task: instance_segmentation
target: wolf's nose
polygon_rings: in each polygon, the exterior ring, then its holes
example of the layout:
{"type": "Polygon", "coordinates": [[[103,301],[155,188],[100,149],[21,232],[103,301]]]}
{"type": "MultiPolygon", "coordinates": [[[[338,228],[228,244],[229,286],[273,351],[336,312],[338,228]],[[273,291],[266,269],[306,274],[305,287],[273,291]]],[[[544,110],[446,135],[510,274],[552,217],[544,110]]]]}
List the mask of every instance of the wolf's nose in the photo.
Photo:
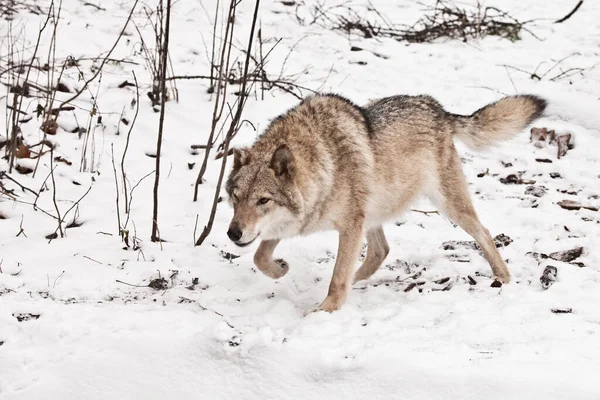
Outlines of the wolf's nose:
{"type": "Polygon", "coordinates": [[[236,242],[243,236],[242,231],[236,226],[231,226],[227,232],[228,237],[233,241],[236,242]]]}

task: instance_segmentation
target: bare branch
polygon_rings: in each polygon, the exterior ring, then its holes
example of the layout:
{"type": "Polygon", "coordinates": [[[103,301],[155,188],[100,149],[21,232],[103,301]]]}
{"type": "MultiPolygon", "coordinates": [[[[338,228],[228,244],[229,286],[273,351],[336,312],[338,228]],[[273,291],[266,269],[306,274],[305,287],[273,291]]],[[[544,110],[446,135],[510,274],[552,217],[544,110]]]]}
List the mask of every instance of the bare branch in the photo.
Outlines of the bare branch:
{"type": "Polygon", "coordinates": [[[21,184],[17,181],[11,177],[4,171],[0,171],[0,180],[4,178],[5,178],[11,181],[17,185],[23,190],[21,191],[27,191],[31,193],[38,198],[39,194],[25,186],[21,184]]]}
{"type": "Polygon", "coordinates": [[[160,88],[161,96],[159,126],[157,142],[155,180],[153,194],[153,208],[152,229],[151,240],[154,242],[161,242],[158,224],[158,202],[159,198],[158,194],[160,174],[160,167],[162,142],[165,111],[165,104],[167,100],[166,93],[166,83],[168,59],[168,53],[170,30],[171,0],[167,0],[166,13],[166,17],[162,51],[162,61],[161,63],[162,69],[160,77],[160,88]]]}
{"type": "Polygon", "coordinates": [[[566,15],[558,20],[557,20],[553,23],[562,23],[564,22],[573,16],[579,9],[583,3],[583,0],[580,0],[574,8],[573,10],[572,10],[566,15]]]}
{"type": "MultiPolygon", "coordinates": [[[[223,159],[214,198],[210,216],[208,221],[196,243],[197,246],[201,245],[210,233],[213,225],[221,187],[223,180],[227,161],[230,142],[237,132],[245,103],[245,101],[238,101],[236,113],[230,124],[229,129],[225,138],[224,149],[223,151],[225,155],[223,159]]],[[[246,57],[243,76],[247,78],[249,66],[251,51],[259,8],[260,0],[256,0],[251,29],[248,42],[248,49],[246,53],[246,57]]],[[[242,96],[246,96],[246,91],[247,79],[244,79],[240,92],[242,96]]]]}
{"type": "Polygon", "coordinates": [[[236,0],[231,0],[227,17],[225,31],[225,35],[220,60],[218,77],[216,78],[217,82],[217,86],[215,102],[213,109],[211,128],[207,141],[207,146],[202,164],[197,177],[194,187],[194,195],[193,200],[197,202],[199,185],[202,183],[204,174],[206,170],[216,128],[219,121],[222,115],[226,100],[228,80],[224,79],[228,76],[229,68],[229,63],[233,39],[234,21],[237,3],[236,0]]]}

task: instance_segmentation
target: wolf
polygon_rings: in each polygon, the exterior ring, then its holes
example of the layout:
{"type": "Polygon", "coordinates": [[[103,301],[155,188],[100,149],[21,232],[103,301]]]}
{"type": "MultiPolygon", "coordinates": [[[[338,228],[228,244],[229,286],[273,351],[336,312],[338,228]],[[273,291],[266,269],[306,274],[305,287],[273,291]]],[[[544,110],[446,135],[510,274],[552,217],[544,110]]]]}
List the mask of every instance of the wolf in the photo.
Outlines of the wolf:
{"type": "Polygon", "coordinates": [[[370,277],[381,266],[389,251],[382,224],[399,215],[419,196],[426,196],[445,215],[475,239],[492,269],[494,286],[510,283],[510,274],[488,231],[481,223],[471,201],[461,163],[453,142],[455,137],[474,149],[480,149],[513,137],[542,115],[547,103],[544,99],[531,95],[520,95],[505,97],[468,115],[458,115],[446,111],[438,101],[427,95],[410,96],[400,95],[375,100],[362,107],[337,94],[318,94],[307,98],[285,113],[275,118],[252,146],[234,149],[233,165],[225,186],[234,213],[227,234],[237,246],[247,246],[260,238],[260,243],[254,256],[254,263],[267,276],[278,280],[288,272],[290,266],[283,260],[273,258],[274,251],[280,240],[319,231],[336,230],[339,234],[338,252],[327,296],[317,310],[333,312],[342,306],[353,283],[370,277]],[[367,242],[367,254],[361,266],[354,273],[354,265],[358,260],[364,236],[367,242]]]}

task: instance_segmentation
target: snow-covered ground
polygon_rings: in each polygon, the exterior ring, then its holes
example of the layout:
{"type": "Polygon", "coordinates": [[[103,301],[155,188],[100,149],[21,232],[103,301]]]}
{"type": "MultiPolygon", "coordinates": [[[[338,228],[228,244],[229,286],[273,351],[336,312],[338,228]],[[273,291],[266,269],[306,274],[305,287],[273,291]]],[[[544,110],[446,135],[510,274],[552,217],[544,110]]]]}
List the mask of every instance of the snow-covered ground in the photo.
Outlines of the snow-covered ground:
{"type": "MultiPolygon", "coordinates": [[[[55,153],[73,164],[55,163],[56,199],[62,214],[91,187],[78,209],[79,227],[67,229],[65,238],[45,239],[56,230],[56,220],[24,203],[36,198],[5,178],[1,182],[16,192],[21,203],[0,196],[0,304],[0,399],[223,399],[390,398],[415,399],[600,398],[597,376],[600,366],[600,213],[589,209],[565,210],[556,203],[572,199],[592,208],[600,206],[600,3],[589,0],[566,23],[552,23],[573,8],[577,1],[499,0],[492,2],[521,20],[538,19],[519,42],[490,37],[466,43],[453,41],[409,45],[389,39],[365,39],[298,22],[296,15],[309,18],[312,2],[290,6],[278,1],[264,1],[259,12],[266,49],[280,41],[268,58],[267,73],[297,76],[297,84],[316,90],[337,92],[361,104],[375,98],[399,93],[433,95],[454,113],[469,113],[504,94],[533,93],[549,99],[548,114],[535,124],[575,135],[575,148],[557,160],[555,146],[533,147],[525,130],[518,138],[488,152],[476,153],[458,144],[477,211],[492,235],[506,234],[514,241],[500,250],[514,276],[512,284],[492,289],[488,263],[474,249],[443,250],[442,242],[471,239],[439,215],[410,212],[384,227],[392,250],[383,267],[368,281],[356,285],[339,312],[303,315],[325,297],[338,241],[332,232],[284,241],[275,253],[289,262],[291,271],[278,282],[265,277],[253,267],[252,248],[237,249],[224,235],[232,212],[226,202],[220,203],[213,232],[203,247],[193,247],[195,222],[198,214],[198,233],[207,220],[220,166],[211,155],[206,183],[201,186],[199,202],[192,202],[193,184],[202,160],[203,150],[192,152],[189,145],[205,143],[210,127],[213,102],[205,80],[178,80],[179,102],[168,102],[162,160],[159,224],[163,244],[150,243],[153,175],[142,181],[133,194],[130,229],[141,241],[139,251],[124,250],[117,228],[112,148],[118,170],[128,128],[119,119],[133,120],[135,88],[118,86],[135,72],[141,88],[140,109],[126,160],[127,176],[133,186],[153,170],[158,118],[145,94],[151,81],[139,49],[139,35],[130,25],[111,58],[133,62],[105,65],[100,84],[96,80],[75,104],[82,109],[59,114],[55,153]],[[96,97],[103,125],[95,127],[92,172],[80,172],[82,141],[71,129],[88,124],[91,95],[96,97]],[[580,247],[584,249],[578,265],[533,257],[527,252],[548,253],[580,247]],[[502,184],[499,179],[522,172],[522,178],[547,189],[541,198],[533,196],[528,184],[502,184]],[[558,280],[546,291],[538,280],[548,263],[558,268],[558,280]],[[539,81],[506,65],[543,75],[558,60],[571,56],[539,81]],[[159,291],[146,286],[155,278],[165,277],[169,288],[159,291]],[[583,68],[583,72],[564,79],[550,80],[568,68],[583,68]],[[553,313],[552,309],[572,309],[571,313],[553,313]],[[230,261],[227,252],[241,256],[230,261]]],[[[56,57],[95,57],[110,50],[134,2],[98,2],[100,9],[82,1],[65,1],[57,34],[56,57]]],[[[171,56],[175,75],[207,75],[214,1],[176,1],[172,17],[171,56]]],[[[250,144],[271,119],[298,102],[293,96],[273,89],[261,100],[252,95],[243,114],[258,130],[245,123],[234,144],[250,144]]],[[[379,11],[395,23],[412,23],[422,14],[424,7],[412,1],[372,1],[379,11]]],[[[22,59],[29,59],[43,17],[23,12],[12,22],[13,37],[26,38],[22,59]]],[[[235,28],[238,48],[244,48],[254,4],[247,0],[240,3],[235,28]]],[[[43,138],[35,112],[38,101],[31,97],[22,106],[34,119],[22,125],[25,142],[31,145],[43,138]]],[[[13,173],[9,176],[37,192],[50,172],[50,154],[44,155],[35,177],[13,173]]],[[[51,179],[38,201],[39,208],[55,214],[51,179]]],[[[67,68],[61,81],[72,89],[82,87],[76,68],[67,68]]],[[[152,35],[140,11],[133,17],[144,34],[152,35]]],[[[49,35],[41,43],[42,62],[48,55],[49,35]]],[[[80,67],[89,78],[92,61],[81,61],[80,67]]],[[[34,167],[37,160],[20,159],[19,165],[34,167]]],[[[432,211],[430,204],[421,201],[413,208],[432,211]]],[[[10,25],[2,19],[0,36],[5,37],[10,25]]],[[[0,95],[2,111],[13,96],[0,95]]],[[[6,38],[0,45],[3,57],[9,52],[6,38]]],[[[366,3],[356,2],[353,7],[366,13],[366,3]]],[[[0,159],[0,172],[9,169],[5,160],[0,159]]],[[[4,110],[0,115],[1,127],[7,123],[4,110]]],[[[59,93],[59,101],[71,95],[59,93]]]]}

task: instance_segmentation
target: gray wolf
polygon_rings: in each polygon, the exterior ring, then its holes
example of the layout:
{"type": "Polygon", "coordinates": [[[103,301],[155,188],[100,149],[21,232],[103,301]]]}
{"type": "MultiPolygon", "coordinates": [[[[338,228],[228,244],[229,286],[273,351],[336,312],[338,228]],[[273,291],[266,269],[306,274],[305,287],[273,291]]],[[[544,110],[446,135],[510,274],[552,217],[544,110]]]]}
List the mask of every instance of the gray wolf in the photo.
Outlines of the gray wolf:
{"type": "Polygon", "coordinates": [[[330,312],[338,309],[344,302],[352,283],[369,278],[382,264],[389,251],[382,224],[404,212],[418,195],[425,195],[452,221],[461,227],[477,241],[493,272],[494,286],[510,282],[510,274],[488,231],[481,223],[472,204],[453,140],[454,136],[477,150],[514,136],[542,114],[546,106],[546,100],[530,95],[510,96],[488,105],[468,116],[449,113],[434,98],[427,96],[396,96],[379,99],[361,107],[338,95],[323,94],[310,97],[274,120],[252,146],[235,150],[233,166],[225,186],[234,212],[228,232],[229,238],[238,246],[247,246],[260,237],[261,242],[254,256],[255,265],[269,277],[277,279],[285,275],[289,267],[285,261],[272,258],[279,240],[325,230],[339,231],[339,247],[328,294],[318,309],[330,312]],[[366,258],[357,271],[353,271],[360,252],[364,234],[368,245],[366,258]]]}

